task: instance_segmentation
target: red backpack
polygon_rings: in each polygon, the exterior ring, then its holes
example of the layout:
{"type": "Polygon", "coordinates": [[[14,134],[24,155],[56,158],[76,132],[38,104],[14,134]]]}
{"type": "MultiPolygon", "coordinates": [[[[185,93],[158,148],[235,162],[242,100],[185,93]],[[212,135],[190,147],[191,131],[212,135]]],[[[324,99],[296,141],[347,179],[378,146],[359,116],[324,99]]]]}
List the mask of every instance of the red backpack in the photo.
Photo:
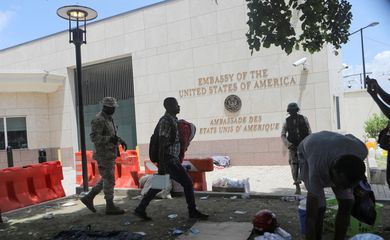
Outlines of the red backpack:
{"type": "Polygon", "coordinates": [[[180,152],[179,159],[182,164],[184,157],[184,155],[191,141],[195,135],[196,131],[196,129],[195,125],[182,119],[181,118],[178,122],[178,127],[180,143],[180,152]]]}

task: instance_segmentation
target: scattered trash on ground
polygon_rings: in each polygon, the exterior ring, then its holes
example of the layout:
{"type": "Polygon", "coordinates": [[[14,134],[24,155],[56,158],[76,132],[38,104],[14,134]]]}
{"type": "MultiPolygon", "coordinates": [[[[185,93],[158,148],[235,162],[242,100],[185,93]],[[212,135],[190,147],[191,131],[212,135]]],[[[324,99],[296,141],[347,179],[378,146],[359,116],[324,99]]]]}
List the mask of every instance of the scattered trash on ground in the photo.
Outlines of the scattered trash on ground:
{"type": "Polygon", "coordinates": [[[208,200],[209,196],[208,195],[206,196],[200,197],[200,200],[208,200]]]}
{"type": "Polygon", "coordinates": [[[362,234],[358,234],[351,238],[351,240],[383,240],[383,238],[375,234],[369,233],[366,233],[362,234]]]}
{"type": "Polygon", "coordinates": [[[61,205],[63,207],[67,207],[76,205],[77,204],[73,201],[68,201],[70,202],[67,202],[61,205]]]}
{"type": "Polygon", "coordinates": [[[250,194],[249,193],[245,193],[241,195],[241,198],[244,199],[249,199],[250,198],[250,194]]]}
{"type": "Polygon", "coordinates": [[[200,230],[196,228],[192,228],[191,227],[190,232],[195,235],[201,232],[200,231],[200,230]]]}
{"type": "Polygon", "coordinates": [[[291,234],[287,232],[287,231],[280,227],[278,227],[275,229],[275,233],[282,237],[282,239],[289,240],[293,239],[292,238],[291,234]]]}
{"type": "Polygon", "coordinates": [[[290,202],[295,201],[299,201],[305,198],[304,196],[285,196],[281,197],[282,202],[283,201],[287,201],[289,202],[292,201],[290,202]]]}
{"type": "Polygon", "coordinates": [[[146,236],[146,233],[144,232],[134,232],[134,233],[142,236],[146,236]]]}
{"type": "Polygon", "coordinates": [[[176,228],[175,229],[171,229],[172,233],[173,236],[177,236],[183,234],[183,230],[176,228]]]}
{"type": "Polygon", "coordinates": [[[138,200],[142,198],[142,195],[138,195],[131,198],[133,200],[138,200]]]}
{"type": "Polygon", "coordinates": [[[172,214],[168,215],[168,218],[172,220],[173,219],[174,219],[178,217],[178,214],[172,214]]]}
{"type": "Polygon", "coordinates": [[[246,214],[247,212],[248,211],[243,211],[237,210],[233,212],[236,214],[246,214]]]}
{"type": "Polygon", "coordinates": [[[7,217],[1,216],[2,220],[2,223],[7,223],[9,220],[7,217]]]}
{"type": "Polygon", "coordinates": [[[123,224],[124,225],[130,225],[131,224],[130,219],[129,221],[128,219],[124,221],[123,224]]]}
{"type": "Polygon", "coordinates": [[[43,215],[43,219],[48,220],[54,218],[54,214],[52,213],[47,213],[43,215]]]}
{"type": "Polygon", "coordinates": [[[238,198],[236,197],[238,196],[233,196],[229,198],[233,200],[238,198]]]}
{"type": "Polygon", "coordinates": [[[282,238],[282,237],[278,235],[273,233],[266,232],[262,235],[254,238],[254,240],[284,240],[284,238],[282,238]]]}
{"type": "Polygon", "coordinates": [[[212,156],[213,162],[215,167],[218,168],[225,168],[230,166],[230,157],[228,156],[212,156]]]}
{"type": "Polygon", "coordinates": [[[236,188],[240,188],[245,189],[245,187],[247,187],[249,191],[249,178],[243,179],[238,179],[230,178],[222,177],[224,178],[219,178],[213,181],[212,186],[217,187],[225,187],[236,188]]]}

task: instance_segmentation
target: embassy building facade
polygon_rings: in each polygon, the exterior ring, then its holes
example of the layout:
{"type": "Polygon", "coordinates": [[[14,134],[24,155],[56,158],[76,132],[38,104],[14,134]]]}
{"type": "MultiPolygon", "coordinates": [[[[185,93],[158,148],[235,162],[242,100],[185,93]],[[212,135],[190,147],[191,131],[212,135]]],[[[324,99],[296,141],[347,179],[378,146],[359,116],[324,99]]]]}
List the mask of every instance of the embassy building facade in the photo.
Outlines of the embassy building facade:
{"type": "MultiPolygon", "coordinates": [[[[232,165],[287,165],[288,153],[280,138],[281,129],[287,114],[286,109],[289,102],[298,102],[302,114],[308,117],[313,132],[324,130],[341,131],[345,125],[342,115],[343,92],[341,78],[341,56],[335,53],[333,46],[325,46],[321,52],[313,54],[297,50],[288,56],[277,47],[264,48],[252,54],[248,48],[245,35],[248,29],[246,1],[239,0],[209,1],[189,0],[170,0],[87,24],[87,44],[82,45],[82,79],[87,148],[93,150],[89,139],[90,121],[101,108],[100,100],[105,96],[113,96],[119,100],[119,106],[114,116],[118,129],[118,135],[125,139],[131,148],[140,147],[141,161],[147,158],[149,140],[157,121],[164,114],[163,101],[168,96],[177,97],[181,110],[178,118],[194,123],[197,128],[197,133],[186,155],[195,157],[202,156],[225,155],[230,156],[232,165]],[[305,65],[292,66],[295,61],[306,57],[305,65]]],[[[75,52],[73,44],[68,44],[68,30],[0,51],[0,167],[7,167],[6,146],[13,146],[15,166],[37,162],[39,148],[46,148],[48,160],[61,159],[64,166],[74,166],[74,154],[79,148],[77,105],[75,85],[75,52]]],[[[295,27],[299,32],[298,13],[294,13],[295,27]]]]}

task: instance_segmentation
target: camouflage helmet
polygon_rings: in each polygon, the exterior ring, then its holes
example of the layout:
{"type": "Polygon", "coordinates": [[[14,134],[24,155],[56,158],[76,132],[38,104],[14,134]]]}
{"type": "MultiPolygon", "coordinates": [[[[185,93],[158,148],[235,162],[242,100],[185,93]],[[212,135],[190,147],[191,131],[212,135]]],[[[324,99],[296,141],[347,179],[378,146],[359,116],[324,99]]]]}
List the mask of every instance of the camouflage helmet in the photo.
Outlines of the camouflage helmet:
{"type": "Polygon", "coordinates": [[[294,111],[299,111],[300,109],[297,103],[296,102],[292,102],[288,104],[287,108],[287,112],[293,111],[296,110],[294,111]]]}
{"type": "Polygon", "coordinates": [[[117,107],[119,106],[116,99],[113,97],[104,97],[102,100],[102,102],[103,106],[112,107],[117,107]]]}

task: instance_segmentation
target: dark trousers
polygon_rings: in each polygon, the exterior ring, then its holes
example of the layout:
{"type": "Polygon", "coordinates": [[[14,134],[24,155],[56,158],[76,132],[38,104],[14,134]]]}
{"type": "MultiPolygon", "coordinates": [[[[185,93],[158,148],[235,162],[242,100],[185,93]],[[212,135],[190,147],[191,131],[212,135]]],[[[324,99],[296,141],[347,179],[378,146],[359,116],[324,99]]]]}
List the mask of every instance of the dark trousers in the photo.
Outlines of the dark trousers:
{"type": "MultiPolygon", "coordinates": [[[[180,163],[168,163],[167,166],[167,170],[170,176],[170,178],[174,180],[183,186],[188,209],[189,211],[193,211],[196,209],[194,193],[193,185],[191,177],[189,176],[187,172],[184,168],[180,163]]],[[[156,194],[162,190],[158,189],[153,189],[151,188],[144,196],[140,203],[138,207],[144,210],[146,209],[146,208],[156,195],[156,194]]]]}
{"type": "Polygon", "coordinates": [[[388,187],[390,188],[390,157],[389,152],[387,156],[387,161],[386,174],[388,187]]]}

